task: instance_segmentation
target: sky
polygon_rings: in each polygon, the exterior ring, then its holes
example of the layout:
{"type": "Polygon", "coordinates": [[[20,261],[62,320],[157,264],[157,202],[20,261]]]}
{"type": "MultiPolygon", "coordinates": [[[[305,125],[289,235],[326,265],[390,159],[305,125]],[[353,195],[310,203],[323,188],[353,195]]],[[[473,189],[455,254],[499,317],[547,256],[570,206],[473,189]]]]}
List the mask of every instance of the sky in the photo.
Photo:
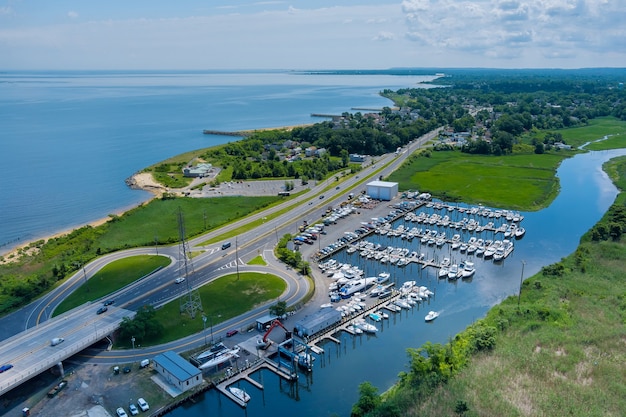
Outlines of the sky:
{"type": "Polygon", "coordinates": [[[96,1],[74,0],[0,0],[0,70],[165,69],[382,69],[398,67],[445,68],[475,67],[492,68],[557,68],[626,67],[626,0],[349,0],[232,1],[228,0],[118,0],[96,1]]]}

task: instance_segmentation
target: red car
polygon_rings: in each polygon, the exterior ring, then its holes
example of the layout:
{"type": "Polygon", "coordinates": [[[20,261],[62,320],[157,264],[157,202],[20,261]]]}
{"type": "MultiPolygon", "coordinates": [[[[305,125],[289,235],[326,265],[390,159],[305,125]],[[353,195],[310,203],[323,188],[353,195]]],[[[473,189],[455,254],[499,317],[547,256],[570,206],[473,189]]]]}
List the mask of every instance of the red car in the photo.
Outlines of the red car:
{"type": "Polygon", "coordinates": [[[229,331],[226,334],[227,337],[231,337],[237,334],[238,332],[238,330],[234,329],[229,331]]]}

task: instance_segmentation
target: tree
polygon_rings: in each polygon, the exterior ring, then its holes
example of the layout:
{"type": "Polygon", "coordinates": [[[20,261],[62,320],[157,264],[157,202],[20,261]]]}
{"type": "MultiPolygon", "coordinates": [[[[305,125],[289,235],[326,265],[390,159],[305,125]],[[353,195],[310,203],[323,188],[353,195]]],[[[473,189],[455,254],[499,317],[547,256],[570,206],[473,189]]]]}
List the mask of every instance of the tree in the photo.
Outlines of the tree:
{"type": "Polygon", "coordinates": [[[277,317],[284,317],[287,312],[287,303],[284,301],[280,301],[275,304],[269,307],[269,311],[271,315],[273,315],[277,317]]]}
{"type": "Polygon", "coordinates": [[[351,417],[360,417],[365,415],[369,412],[374,410],[381,404],[381,400],[376,388],[371,383],[366,381],[359,385],[359,399],[357,403],[352,407],[351,413],[351,417]]]}

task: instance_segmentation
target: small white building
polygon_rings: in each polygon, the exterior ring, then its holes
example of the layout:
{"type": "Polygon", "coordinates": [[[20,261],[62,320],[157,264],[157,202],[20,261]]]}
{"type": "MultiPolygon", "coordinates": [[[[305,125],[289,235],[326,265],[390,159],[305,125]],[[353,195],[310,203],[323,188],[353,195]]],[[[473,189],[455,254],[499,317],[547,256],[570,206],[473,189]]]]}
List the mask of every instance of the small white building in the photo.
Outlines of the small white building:
{"type": "Polygon", "coordinates": [[[398,183],[382,181],[372,181],[366,185],[366,192],[372,199],[388,201],[392,200],[396,196],[398,192],[398,183]]]}
{"type": "Polygon", "coordinates": [[[183,392],[193,388],[203,383],[202,372],[175,352],[171,351],[167,351],[154,357],[153,361],[155,370],[162,375],[167,382],[183,392]]]}

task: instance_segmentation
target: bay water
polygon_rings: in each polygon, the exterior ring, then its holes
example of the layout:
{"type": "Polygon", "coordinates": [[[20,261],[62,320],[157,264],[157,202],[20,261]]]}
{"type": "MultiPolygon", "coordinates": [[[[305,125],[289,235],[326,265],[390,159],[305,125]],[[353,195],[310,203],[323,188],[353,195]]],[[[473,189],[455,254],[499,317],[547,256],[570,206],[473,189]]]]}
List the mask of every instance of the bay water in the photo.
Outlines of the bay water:
{"type": "Polygon", "coordinates": [[[323,119],[311,117],[311,113],[334,114],[350,112],[353,107],[378,108],[394,104],[378,94],[385,88],[394,89],[417,86],[419,82],[435,78],[424,76],[307,74],[287,71],[103,72],[6,72],[0,73],[0,129],[2,140],[0,155],[0,255],[18,245],[117,214],[148,199],[150,194],[128,188],[124,181],[141,169],[180,153],[233,141],[238,138],[202,134],[203,129],[231,131],[314,123],[323,119]]]}

